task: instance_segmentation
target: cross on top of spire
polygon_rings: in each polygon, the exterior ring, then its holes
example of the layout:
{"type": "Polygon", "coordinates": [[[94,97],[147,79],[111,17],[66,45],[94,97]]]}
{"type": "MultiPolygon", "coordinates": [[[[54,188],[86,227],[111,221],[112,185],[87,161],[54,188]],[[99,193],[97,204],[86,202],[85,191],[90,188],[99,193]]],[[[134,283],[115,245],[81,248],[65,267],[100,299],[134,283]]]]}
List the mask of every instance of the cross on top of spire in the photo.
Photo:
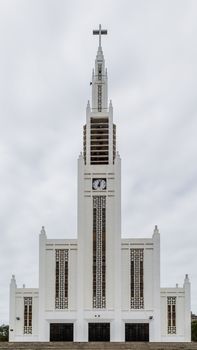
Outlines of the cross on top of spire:
{"type": "Polygon", "coordinates": [[[99,47],[101,47],[101,35],[106,35],[107,34],[107,30],[105,30],[101,29],[101,24],[99,24],[99,30],[93,30],[93,35],[99,35],[99,47]]]}

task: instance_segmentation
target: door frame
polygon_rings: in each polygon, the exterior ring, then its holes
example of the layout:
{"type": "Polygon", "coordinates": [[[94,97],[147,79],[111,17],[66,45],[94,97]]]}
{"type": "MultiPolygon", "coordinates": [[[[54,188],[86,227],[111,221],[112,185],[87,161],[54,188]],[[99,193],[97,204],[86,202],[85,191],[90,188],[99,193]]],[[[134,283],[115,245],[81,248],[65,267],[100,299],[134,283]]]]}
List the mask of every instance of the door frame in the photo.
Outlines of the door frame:
{"type": "Polygon", "coordinates": [[[93,321],[89,321],[88,324],[88,342],[92,342],[90,341],[96,342],[100,342],[98,341],[105,342],[110,342],[111,338],[111,324],[108,320],[108,322],[101,320],[101,321],[98,322],[97,320],[97,322],[93,321]],[[98,340],[100,339],[96,340],[97,339],[93,340],[90,340],[90,326],[91,324],[96,326],[97,325],[101,325],[101,324],[109,326],[106,328],[108,328],[109,334],[109,339],[105,340],[98,340]]]}
{"type": "Polygon", "coordinates": [[[132,322],[129,322],[129,320],[125,322],[124,323],[124,341],[127,342],[134,342],[139,341],[146,342],[150,342],[150,322],[149,322],[146,320],[141,321],[140,319],[140,323],[138,320],[132,320],[132,322]],[[141,339],[143,340],[138,339],[134,340],[126,340],[126,325],[133,325],[131,324],[136,325],[147,325],[148,327],[148,338],[147,340],[141,339]]]}

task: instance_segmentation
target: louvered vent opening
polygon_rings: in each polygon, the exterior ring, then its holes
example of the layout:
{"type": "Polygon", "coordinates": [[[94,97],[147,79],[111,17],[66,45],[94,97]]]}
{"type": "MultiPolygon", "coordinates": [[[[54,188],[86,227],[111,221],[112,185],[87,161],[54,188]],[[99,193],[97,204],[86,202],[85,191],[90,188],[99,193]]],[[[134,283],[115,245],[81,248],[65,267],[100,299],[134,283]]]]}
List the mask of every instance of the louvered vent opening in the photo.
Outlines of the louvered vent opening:
{"type": "Polygon", "coordinates": [[[108,118],[91,118],[90,129],[91,127],[90,134],[90,158],[91,156],[90,163],[93,164],[108,164],[109,162],[109,125],[108,118]]]}

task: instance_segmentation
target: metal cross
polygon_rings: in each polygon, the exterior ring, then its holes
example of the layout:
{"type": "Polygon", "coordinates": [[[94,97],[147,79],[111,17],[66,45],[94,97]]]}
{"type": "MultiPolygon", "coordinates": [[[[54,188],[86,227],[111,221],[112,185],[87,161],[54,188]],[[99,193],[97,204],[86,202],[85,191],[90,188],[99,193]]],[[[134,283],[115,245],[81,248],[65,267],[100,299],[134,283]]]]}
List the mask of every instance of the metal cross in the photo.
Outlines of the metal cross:
{"type": "Polygon", "coordinates": [[[101,24],[99,24],[99,30],[93,30],[93,35],[99,35],[99,45],[101,48],[101,35],[106,35],[107,34],[107,30],[102,30],[101,28],[101,24]]]}

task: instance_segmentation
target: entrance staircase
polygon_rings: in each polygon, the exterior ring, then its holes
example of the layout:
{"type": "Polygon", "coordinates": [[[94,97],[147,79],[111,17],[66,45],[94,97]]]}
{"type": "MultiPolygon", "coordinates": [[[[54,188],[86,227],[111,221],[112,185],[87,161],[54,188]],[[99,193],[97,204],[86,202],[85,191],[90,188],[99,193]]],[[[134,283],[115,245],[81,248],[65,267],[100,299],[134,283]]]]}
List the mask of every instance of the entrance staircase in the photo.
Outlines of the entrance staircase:
{"type": "Polygon", "coordinates": [[[14,343],[0,342],[0,350],[81,350],[124,350],[197,350],[197,343],[155,343],[145,342],[119,343],[107,342],[103,343],[103,342],[76,343],[62,342],[39,343],[33,342],[35,343],[22,343],[16,342],[14,343]]]}

